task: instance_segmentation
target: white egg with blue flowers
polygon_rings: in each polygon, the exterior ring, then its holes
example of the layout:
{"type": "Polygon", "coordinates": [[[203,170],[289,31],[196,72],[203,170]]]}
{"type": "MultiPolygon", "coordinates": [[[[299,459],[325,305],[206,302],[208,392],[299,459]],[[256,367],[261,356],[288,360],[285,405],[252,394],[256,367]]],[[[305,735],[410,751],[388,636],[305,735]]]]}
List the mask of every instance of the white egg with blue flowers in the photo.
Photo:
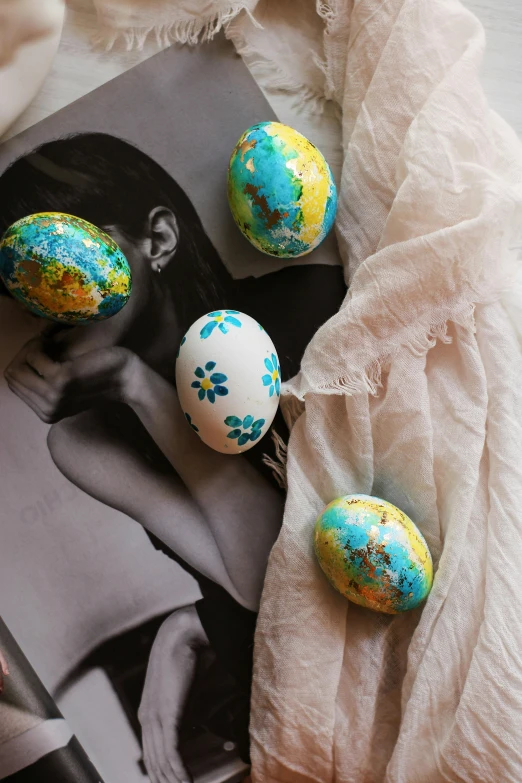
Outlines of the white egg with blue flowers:
{"type": "Polygon", "coordinates": [[[269,430],[278,408],[281,387],[280,364],[274,344],[262,326],[250,316],[238,311],[224,309],[206,314],[197,320],[189,329],[181,341],[176,366],[176,384],[180,404],[188,423],[203,442],[217,451],[227,454],[237,454],[252,448],[269,430]]]}

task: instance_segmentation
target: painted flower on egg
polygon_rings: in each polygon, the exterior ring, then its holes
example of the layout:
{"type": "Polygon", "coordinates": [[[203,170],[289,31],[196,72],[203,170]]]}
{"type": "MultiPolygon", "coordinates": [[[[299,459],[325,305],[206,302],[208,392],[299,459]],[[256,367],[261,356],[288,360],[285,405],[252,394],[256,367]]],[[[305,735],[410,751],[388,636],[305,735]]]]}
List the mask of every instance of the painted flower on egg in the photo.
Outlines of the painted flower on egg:
{"type": "Polygon", "coordinates": [[[197,433],[199,432],[199,428],[193,423],[191,416],[187,413],[184,414],[187,421],[193,430],[197,433]]]}
{"type": "Polygon", "coordinates": [[[273,353],[270,359],[266,358],[264,361],[265,367],[269,372],[262,377],[263,386],[269,387],[269,396],[272,397],[275,393],[278,397],[280,394],[280,382],[281,372],[277,357],[273,353]]]}
{"type": "Polygon", "coordinates": [[[192,382],[192,388],[198,389],[198,399],[202,401],[207,398],[211,404],[215,403],[216,395],[222,397],[228,395],[228,388],[223,385],[229,378],[222,373],[216,372],[212,372],[216,366],[216,362],[210,361],[205,364],[205,370],[198,366],[193,373],[199,380],[192,382]],[[206,373],[212,373],[208,378],[206,373]]]}
{"type": "Polygon", "coordinates": [[[227,435],[228,439],[237,440],[238,446],[242,446],[251,441],[255,441],[262,435],[262,428],[265,423],[265,419],[254,420],[254,416],[248,414],[244,419],[234,416],[228,416],[224,421],[225,425],[233,428],[227,435]]]}
{"type": "Polygon", "coordinates": [[[202,339],[207,339],[212,333],[216,327],[224,334],[228,333],[229,329],[228,324],[240,328],[241,328],[241,321],[234,316],[241,314],[235,310],[226,310],[224,311],[216,311],[209,313],[207,317],[210,319],[200,331],[200,335],[202,339]]]}
{"type": "Polygon", "coordinates": [[[177,351],[176,358],[179,358],[180,352],[182,347],[186,341],[186,336],[184,336],[181,341],[177,351]]]}
{"type": "Polygon", "coordinates": [[[279,364],[276,348],[269,336],[255,319],[243,312],[231,311],[224,308],[201,316],[186,332],[176,363],[176,388],[181,408],[186,415],[187,425],[197,429],[197,434],[203,442],[222,453],[231,455],[243,453],[260,442],[268,432],[278,408],[281,384],[279,364]]]}

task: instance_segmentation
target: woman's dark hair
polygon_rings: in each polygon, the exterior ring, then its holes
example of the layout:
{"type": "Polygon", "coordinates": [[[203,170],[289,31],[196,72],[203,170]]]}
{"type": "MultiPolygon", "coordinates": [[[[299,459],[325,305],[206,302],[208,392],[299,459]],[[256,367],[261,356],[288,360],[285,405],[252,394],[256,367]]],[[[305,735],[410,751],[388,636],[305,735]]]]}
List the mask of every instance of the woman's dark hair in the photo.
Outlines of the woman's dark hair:
{"type": "Polygon", "coordinates": [[[176,217],[179,229],[179,242],[175,261],[167,266],[162,276],[170,286],[181,328],[185,330],[195,319],[209,311],[226,308],[233,282],[208,236],[194,207],[184,191],[162,167],[142,151],[124,140],[102,133],[83,133],[46,143],[30,154],[15,161],[0,178],[0,235],[15,221],[29,214],[48,211],[64,212],[78,216],[99,226],[116,226],[130,238],[141,238],[149,214],[157,205],[169,208],[176,217]]]}

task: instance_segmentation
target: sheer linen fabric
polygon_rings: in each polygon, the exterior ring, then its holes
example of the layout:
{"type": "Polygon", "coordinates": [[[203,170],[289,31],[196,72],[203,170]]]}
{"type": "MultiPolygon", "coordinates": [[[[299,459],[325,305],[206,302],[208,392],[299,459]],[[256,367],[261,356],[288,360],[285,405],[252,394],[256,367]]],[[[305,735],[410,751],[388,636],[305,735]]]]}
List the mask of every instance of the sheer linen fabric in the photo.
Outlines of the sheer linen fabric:
{"type": "Polygon", "coordinates": [[[0,0],[0,137],[30,103],[40,88],[47,73],[50,69],[59,44],[65,9],[64,0],[0,0]]]}
{"type": "MultiPolygon", "coordinates": [[[[277,86],[336,101],[342,117],[344,157],[337,224],[338,241],[350,289],[341,311],[319,331],[306,352],[300,374],[286,386],[283,404],[292,427],[287,463],[288,495],[282,532],[270,559],[256,638],[252,725],[253,777],[257,783],[500,783],[521,783],[522,771],[522,616],[517,602],[522,568],[522,458],[522,322],[520,268],[516,243],[522,219],[522,147],[512,131],[488,107],[478,77],[484,38],[480,23],[455,0],[335,0],[297,5],[276,1],[244,4],[250,13],[236,17],[227,30],[239,49],[277,86]],[[315,518],[327,501],[352,491],[374,494],[397,504],[417,523],[428,541],[436,566],[435,585],[425,606],[402,617],[380,616],[351,605],[331,590],[314,560],[311,537],[315,518]]],[[[181,18],[177,3],[113,0],[109,8],[156,9],[174,26],[181,18]]],[[[229,4],[191,2],[191,13],[211,29],[223,15],[239,10],[229,4]]]]}

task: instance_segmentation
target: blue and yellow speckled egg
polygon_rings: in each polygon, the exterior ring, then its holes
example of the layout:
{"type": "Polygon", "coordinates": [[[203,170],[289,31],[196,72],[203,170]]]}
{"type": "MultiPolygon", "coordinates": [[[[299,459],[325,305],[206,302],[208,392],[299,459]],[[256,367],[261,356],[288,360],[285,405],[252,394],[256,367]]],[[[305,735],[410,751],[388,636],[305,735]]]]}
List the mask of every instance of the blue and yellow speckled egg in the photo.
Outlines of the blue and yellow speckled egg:
{"type": "Polygon", "coordinates": [[[314,549],[321,567],[332,584],[340,593],[353,602],[373,610],[390,614],[396,614],[415,608],[429,595],[433,579],[433,566],[431,556],[425,540],[415,524],[399,509],[386,501],[366,495],[349,495],[335,500],[326,507],[316,522],[314,534],[314,549]]]}
{"type": "Polygon", "coordinates": [[[292,258],[308,254],[321,243],[332,227],[337,209],[337,192],[330,168],[321,152],[299,132],[278,122],[263,122],[248,129],[240,138],[231,156],[228,174],[228,198],[233,217],[243,234],[262,252],[281,258],[292,258]]]}
{"type": "Polygon", "coordinates": [[[117,313],[127,302],[131,292],[131,273],[127,260],[118,246],[110,236],[92,224],[80,218],[63,213],[48,212],[30,215],[19,220],[8,228],[0,242],[0,276],[9,291],[35,314],[55,321],[69,323],[84,323],[106,319],[117,313]]]}

